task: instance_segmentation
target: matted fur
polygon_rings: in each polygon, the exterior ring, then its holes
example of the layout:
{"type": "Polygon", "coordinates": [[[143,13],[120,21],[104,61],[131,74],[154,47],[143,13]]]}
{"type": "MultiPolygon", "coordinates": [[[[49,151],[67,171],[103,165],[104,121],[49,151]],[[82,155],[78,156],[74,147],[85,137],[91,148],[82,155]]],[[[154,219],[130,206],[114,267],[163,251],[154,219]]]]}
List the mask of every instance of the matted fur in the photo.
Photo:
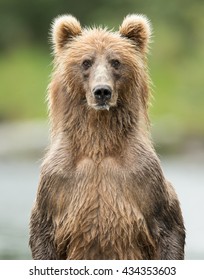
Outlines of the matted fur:
{"type": "Polygon", "coordinates": [[[149,81],[146,64],[146,55],[150,33],[149,23],[144,16],[132,15],[125,18],[118,32],[113,32],[100,28],[92,28],[82,29],[78,21],[70,15],[57,18],[53,25],[53,38],[55,58],[53,75],[49,88],[49,105],[51,125],[51,143],[41,169],[41,176],[36,201],[32,212],[30,226],[30,245],[34,259],[184,259],[184,250],[185,234],[182,215],[176,194],[170,183],[166,181],[162,172],[159,161],[152,146],[148,130],[148,120],[147,113],[149,93],[149,81]],[[94,96],[95,87],[103,83],[111,89],[111,98],[105,103],[104,107],[97,104],[94,96]]]}

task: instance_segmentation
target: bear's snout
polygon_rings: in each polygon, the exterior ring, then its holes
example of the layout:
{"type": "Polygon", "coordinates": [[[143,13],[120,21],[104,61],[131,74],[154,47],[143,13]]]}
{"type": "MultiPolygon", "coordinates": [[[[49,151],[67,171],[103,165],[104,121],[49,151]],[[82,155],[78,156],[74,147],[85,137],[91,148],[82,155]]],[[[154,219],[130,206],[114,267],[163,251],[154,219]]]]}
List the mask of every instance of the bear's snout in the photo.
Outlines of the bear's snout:
{"type": "Polygon", "coordinates": [[[105,105],[107,101],[109,101],[111,98],[112,94],[112,90],[110,86],[106,85],[100,85],[96,86],[93,90],[93,94],[97,103],[99,104],[97,105],[105,105]]]}

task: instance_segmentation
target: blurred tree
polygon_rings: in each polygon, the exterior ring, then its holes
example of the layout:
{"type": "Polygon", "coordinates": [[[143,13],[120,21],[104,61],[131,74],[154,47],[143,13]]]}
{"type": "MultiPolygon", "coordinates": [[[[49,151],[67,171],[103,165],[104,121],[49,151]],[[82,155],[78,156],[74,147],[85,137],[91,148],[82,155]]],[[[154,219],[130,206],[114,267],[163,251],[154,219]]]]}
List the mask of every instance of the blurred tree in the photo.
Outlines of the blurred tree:
{"type": "Polygon", "coordinates": [[[47,42],[48,32],[50,28],[50,24],[54,17],[60,14],[70,13],[79,18],[81,23],[87,25],[97,24],[108,25],[111,27],[117,26],[125,15],[129,13],[142,13],[147,14],[150,19],[158,24],[164,24],[169,25],[178,32],[182,32],[182,36],[185,40],[187,48],[189,40],[196,42],[198,36],[201,36],[197,29],[197,24],[204,24],[204,17],[202,16],[204,12],[204,2],[201,0],[180,0],[176,1],[148,0],[144,1],[136,0],[89,0],[85,1],[79,0],[41,0],[35,1],[17,0],[0,0],[0,47],[9,48],[23,42],[40,42],[44,44],[47,42]]]}

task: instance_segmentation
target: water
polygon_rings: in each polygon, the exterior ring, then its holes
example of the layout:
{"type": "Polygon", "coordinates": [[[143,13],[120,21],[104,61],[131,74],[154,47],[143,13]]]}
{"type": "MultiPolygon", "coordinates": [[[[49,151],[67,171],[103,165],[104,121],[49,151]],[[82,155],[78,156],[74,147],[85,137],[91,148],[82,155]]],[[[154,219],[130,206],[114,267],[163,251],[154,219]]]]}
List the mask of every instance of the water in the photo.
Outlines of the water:
{"type": "Polygon", "coordinates": [[[0,160],[0,179],[1,177],[0,190],[1,195],[0,198],[0,259],[17,259],[31,259],[30,251],[28,247],[28,227],[31,208],[33,204],[34,199],[38,182],[39,165],[36,162],[28,160],[14,160],[8,159],[2,163],[0,160]]]}

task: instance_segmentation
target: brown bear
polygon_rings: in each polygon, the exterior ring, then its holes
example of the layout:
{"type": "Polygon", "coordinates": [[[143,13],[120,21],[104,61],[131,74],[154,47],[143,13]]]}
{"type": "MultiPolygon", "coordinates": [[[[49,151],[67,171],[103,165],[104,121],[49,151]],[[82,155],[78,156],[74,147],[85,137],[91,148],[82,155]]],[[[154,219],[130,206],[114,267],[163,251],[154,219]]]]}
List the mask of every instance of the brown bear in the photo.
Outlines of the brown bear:
{"type": "Polygon", "coordinates": [[[133,259],[137,260],[146,259],[184,259],[185,230],[179,203],[176,193],[170,183],[165,179],[157,156],[152,145],[149,133],[149,123],[147,114],[149,93],[149,80],[146,62],[146,58],[151,30],[149,22],[144,15],[130,15],[125,18],[117,33],[104,28],[81,28],[80,24],[72,15],[64,15],[57,18],[54,22],[52,30],[52,38],[54,49],[54,69],[49,89],[49,106],[51,125],[51,141],[49,149],[42,165],[40,181],[36,201],[32,212],[30,224],[30,245],[34,259],[67,259],[72,260],[93,259],[112,259],[116,260],[133,259]]]}

